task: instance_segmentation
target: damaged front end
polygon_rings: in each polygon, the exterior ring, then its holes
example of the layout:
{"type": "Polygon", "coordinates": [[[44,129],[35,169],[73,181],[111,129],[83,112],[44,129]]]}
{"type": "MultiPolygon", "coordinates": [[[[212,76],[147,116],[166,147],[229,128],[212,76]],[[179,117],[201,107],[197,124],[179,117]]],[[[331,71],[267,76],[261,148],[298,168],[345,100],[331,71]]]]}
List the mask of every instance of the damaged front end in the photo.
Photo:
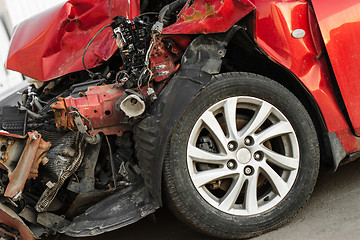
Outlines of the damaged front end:
{"type": "MultiPolygon", "coordinates": [[[[79,58],[75,60],[73,66],[67,63],[60,68],[54,63],[50,69],[44,70],[42,65],[38,73],[42,82],[36,80],[22,93],[18,106],[3,106],[0,110],[0,188],[0,235],[7,239],[31,239],[50,234],[63,233],[70,236],[80,237],[96,235],[128,225],[154,212],[161,204],[159,189],[161,185],[161,169],[167,143],[172,129],[196,94],[211,80],[212,75],[220,72],[222,58],[226,51],[226,46],[239,27],[233,25],[255,8],[250,2],[230,0],[220,1],[193,1],[177,0],[165,5],[160,1],[143,1],[142,13],[136,18],[137,11],[133,10],[126,16],[112,16],[119,4],[110,4],[112,22],[101,30],[111,30],[112,38],[97,40],[97,33],[86,47],[81,48],[83,70],[79,71],[79,58]],[[156,150],[158,158],[147,164],[147,159],[153,155],[156,150]],[[116,41],[119,51],[114,54],[111,47],[116,41]],[[107,61],[100,64],[96,57],[107,61]],[[151,133],[155,128],[159,128],[155,134],[151,133]],[[107,46],[109,51],[100,50],[107,46]],[[233,15],[229,16],[230,6],[233,15]],[[213,24],[221,26],[218,30],[213,24]]],[[[69,14],[79,14],[75,7],[82,6],[83,11],[87,1],[68,1],[69,14]]],[[[14,66],[16,58],[23,51],[13,47],[8,63],[12,68],[22,70],[22,66],[14,66]]],[[[135,0],[125,6],[136,6],[135,0]]],[[[87,9],[91,11],[100,6],[92,6],[87,9]]],[[[34,47],[32,42],[24,51],[34,47]]],[[[25,72],[35,70],[26,67],[25,72]]],[[[98,0],[99,4],[108,2],[98,0]]]]}

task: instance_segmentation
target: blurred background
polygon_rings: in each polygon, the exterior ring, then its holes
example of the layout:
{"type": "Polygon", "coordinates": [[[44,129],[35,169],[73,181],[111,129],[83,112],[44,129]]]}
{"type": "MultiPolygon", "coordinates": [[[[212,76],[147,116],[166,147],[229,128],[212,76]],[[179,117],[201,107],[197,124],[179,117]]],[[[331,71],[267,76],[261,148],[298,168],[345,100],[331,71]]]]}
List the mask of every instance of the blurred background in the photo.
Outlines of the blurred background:
{"type": "Polygon", "coordinates": [[[9,48],[11,35],[13,30],[15,26],[24,20],[42,11],[52,7],[58,4],[66,2],[63,0],[0,0],[0,68],[0,99],[4,98],[9,94],[13,92],[12,90],[16,85],[21,84],[27,85],[25,80],[24,82],[24,76],[18,73],[12,71],[6,70],[5,63],[7,55],[9,48]]]}

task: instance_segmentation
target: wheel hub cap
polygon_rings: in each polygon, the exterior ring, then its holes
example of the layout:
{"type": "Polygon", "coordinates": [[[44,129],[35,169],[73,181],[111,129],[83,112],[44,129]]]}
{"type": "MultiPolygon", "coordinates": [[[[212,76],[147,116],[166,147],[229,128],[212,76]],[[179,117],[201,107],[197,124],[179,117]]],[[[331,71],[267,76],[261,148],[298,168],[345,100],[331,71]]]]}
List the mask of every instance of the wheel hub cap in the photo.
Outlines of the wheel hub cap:
{"type": "Polygon", "coordinates": [[[245,164],[248,163],[251,159],[251,153],[248,149],[244,148],[242,148],[236,153],[238,162],[243,163],[241,164],[245,164]]]}

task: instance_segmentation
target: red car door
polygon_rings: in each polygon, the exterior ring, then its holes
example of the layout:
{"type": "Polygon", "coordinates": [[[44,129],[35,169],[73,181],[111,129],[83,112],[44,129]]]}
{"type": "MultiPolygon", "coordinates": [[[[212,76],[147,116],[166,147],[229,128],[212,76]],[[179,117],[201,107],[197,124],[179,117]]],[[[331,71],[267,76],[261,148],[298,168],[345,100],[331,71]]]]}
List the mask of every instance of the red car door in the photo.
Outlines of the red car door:
{"type": "Polygon", "coordinates": [[[311,0],[312,4],[319,23],[320,29],[337,81],[346,107],[351,121],[357,135],[360,135],[360,76],[360,45],[359,41],[360,37],[360,0],[345,0],[341,1],[337,0],[311,0]]]}

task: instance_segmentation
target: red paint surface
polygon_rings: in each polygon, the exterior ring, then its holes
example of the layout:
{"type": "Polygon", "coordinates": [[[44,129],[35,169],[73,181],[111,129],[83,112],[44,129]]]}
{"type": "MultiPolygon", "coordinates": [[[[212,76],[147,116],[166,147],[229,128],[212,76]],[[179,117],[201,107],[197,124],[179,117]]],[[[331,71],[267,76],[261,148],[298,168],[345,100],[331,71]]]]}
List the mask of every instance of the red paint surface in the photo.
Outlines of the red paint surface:
{"type": "Polygon", "coordinates": [[[237,22],[256,8],[249,0],[197,0],[191,5],[186,5],[184,9],[180,12],[178,21],[163,30],[163,34],[198,34],[202,33],[207,34],[211,33],[224,32],[228,30],[237,22]]]}
{"type": "MultiPolygon", "coordinates": [[[[7,62],[7,68],[13,70],[20,72],[37,80],[46,81],[62,76],[66,74],[84,69],[82,65],[82,56],[86,46],[90,40],[102,27],[111,23],[114,16],[121,15],[131,19],[140,13],[139,0],[122,1],[116,0],[70,0],[63,5],[59,5],[20,24],[17,28],[12,40],[7,62]]],[[[87,52],[86,59],[86,66],[90,68],[94,67],[107,60],[114,54],[117,49],[116,44],[112,37],[112,30],[109,28],[103,31],[94,41],[87,52]]]]}
{"type": "MultiPolygon", "coordinates": [[[[303,84],[314,97],[319,106],[329,131],[336,133],[347,153],[359,151],[360,140],[352,134],[346,121],[336,101],[331,82],[328,67],[324,56],[322,38],[318,28],[314,14],[306,1],[276,1],[252,0],[256,8],[256,24],[255,39],[259,45],[271,59],[290,70],[303,84]],[[306,31],[306,36],[300,39],[293,38],[291,34],[296,29],[302,29],[306,31]]],[[[343,60],[344,55],[339,55],[339,58],[344,61],[349,61],[346,57],[343,60]]],[[[354,95],[348,95],[347,98],[352,98],[354,95]]],[[[334,4],[338,3],[342,1],[335,1],[334,4]]],[[[342,79],[338,79],[341,85],[342,79]]]]}
{"type": "Polygon", "coordinates": [[[360,99],[360,82],[359,84],[360,69],[359,65],[360,59],[360,50],[359,46],[360,32],[360,1],[356,0],[337,1],[335,0],[312,0],[314,8],[317,17],[327,51],[341,92],[347,109],[353,126],[355,130],[356,134],[360,135],[360,109],[359,105],[360,99]]]}

